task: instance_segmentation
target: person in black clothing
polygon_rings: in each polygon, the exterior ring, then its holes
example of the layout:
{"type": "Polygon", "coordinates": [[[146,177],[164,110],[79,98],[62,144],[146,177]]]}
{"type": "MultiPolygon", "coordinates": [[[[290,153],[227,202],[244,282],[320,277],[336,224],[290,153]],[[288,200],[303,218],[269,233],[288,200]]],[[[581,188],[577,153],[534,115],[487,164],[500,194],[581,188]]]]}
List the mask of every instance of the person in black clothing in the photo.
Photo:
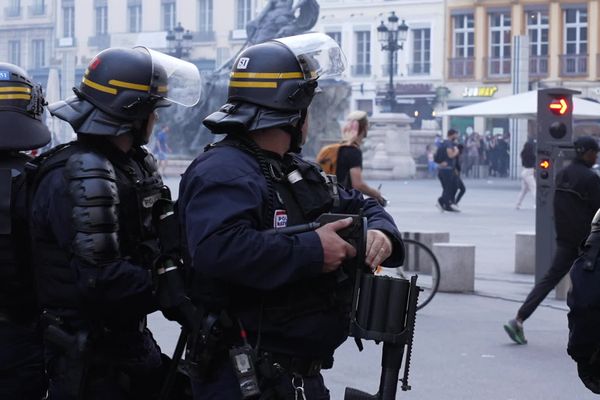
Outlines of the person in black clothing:
{"type": "Polygon", "coordinates": [[[368,129],[368,117],[366,112],[362,111],[354,111],[348,115],[346,124],[343,129],[344,142],[339,148],[337,162],[336,175],[338,182],[348,190],[355,189],[368,196],[372,197],[377,200],[380,204],[385,205],[386,201],[379,190],[372,187],[365,182],[362,176],[362,153],[360,146],[363,140],[367,137],[368,129]]]}
{"type": "Polygon", "coordinates": [[[453,204],[455,200],[456,174],[455,175],[456,160],[459,154],[458,148],[455,142],[458,137],[458,133],[455,129],[450,129],[447,134],[447,139],[442,142],[437,152],[441,153],[442,157],[436,161],[438,164],[438,177],[441,183],[442,189],[442,195],[438,199],[436,205],[442,211],[458,212],[459,211],[453,204]]]}
{"type": "Polygon", "coordinates": [[[535,205],[536,197],[536,187],[535,174],[534,176],[536,159],[535,150],[536,145],[534,139],[530,137],[528,141],[524,145],[520,154],[522,163],[521,182],[521,191],[518,197],[515,209],[520,209],[523,200],[527,192],[531,192],[533,197],[534,203],[535,205]]]}
{"type": "Polygon", "coordinates": [[[50,105],[49,112],[71,125],[77,134],[77,140],[50,150],[36,159],[32,173],[31,235],[39,298],[45,325],[45,359],[50,380],[49,400],[97,399],[125,400],[157,398],[166,365],[159,347],[146,325],[146,315],[160,309],[167,318],[186,324],[193,319],[182,316],[193,307],[181,292],[171,298],[166,284],[179,273],[159,238],[156,220],[166,214],[154,205],[169,204],[170,196],[160,177],[155,159],[143,147],[151,135],[158,107],[165,107],[174,102],[191,106],[199,100],[200,78],[196,66],[143,47],[106,49],[92,59],[74,96],[50,105]]]}
{"type": "Polygon", "coordinates": [[[227,104],[203,121],[214,134],[228,134],[225,139],[211,146],[192,163],[183,176],[180,186],[179,216],[191,266],[191,291],[194,302],[205,310],[201,326],[207,327],[193,336],[191,349],[186,357],[193,380],[194,399],[242,400],[244,392],[259,386],[263,399],[330,399],[320,370],[332,367],[334,350],[348,337],[348,308],[350,279],[341,275],[342,263],[356,254],[356,250],[335,232],[348,226],[350,219],[343,219],[311,231],[290,235],[275,230],[314,221],[322,213],[362,214],[367,220],[366,262],[369,267],[398,265],[403,259],[403,243],[392,218],[374,199],[365,199],[360,192],[334,185],[318,166],[302,159],[298,154],[308,134],[307,112],[318,85],[332,69],[344,66],[341,50],[335,41],[323,34],[310,34],[273,40],[249,47],[238,56],[231,74],[227,104]],[[256,361],[256,386],[239,377],[242,366],[233,355],[242,352],[256,361]],[[253,76],[282,76],[271,89],[249,86],[247,78],[253,76]],[[332,65],[311,62],[314,54],[329,54],[322,62],[332,61],[332,65]]]}
{"type": "Polygon", "coordinates": [[[589,228],[595,213],[600,207],[600,177],[590,169],[595,164],[599,148],[597,141],[593,137],[584,136],[575,140],[574,145],[576,155],[571,164],[557,174],[553,205],[556,236],[556,249],[551,267],[545,275],[534,287],[518,311],[516,317],[503,326],[511,339],[518,344],[527,344],[523,330],[523,324],[531,315],[548,294],[569,271],[578,254],[579,246],[589,233],[589,228]]]}
{"type": "Polygon", "coordinates": [[[462,157],[464,153],[464,147],[462,144],[458,144],[457,147],[459,151],[459,155],[455,158],[454,181],[454,187],[452,197],[453,198],[452,205],[456,207],[466,192],[466,188],[464,183],[461,177],[462,169],[462,157]]]}
{"type": "Polygon", "coordinates": [[[0,63],[0,140],[0,399],[40,400],[44,396],[47,386],[44,371],[42,337],[38,323],[39,309],[36,301],[27,227],[27,199],[24,175],[25,164],[32,159],[21,151],[36,149],[45,145],[50,141],[51,136],[42,119],[44,101],[41,86],[33,82],[24,70],[12,64],[0,63]]]}

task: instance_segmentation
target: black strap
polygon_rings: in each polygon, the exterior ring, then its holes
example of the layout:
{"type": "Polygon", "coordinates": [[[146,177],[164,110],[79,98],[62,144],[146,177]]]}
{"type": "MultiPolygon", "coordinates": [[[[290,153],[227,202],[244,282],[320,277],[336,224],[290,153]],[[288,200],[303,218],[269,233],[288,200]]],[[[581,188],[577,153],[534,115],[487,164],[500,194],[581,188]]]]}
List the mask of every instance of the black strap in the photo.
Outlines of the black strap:
{"type": "Polygon", "coordinates": [[[0,234],[7,235],[12,232],[11,206],[12,192],[12,173],[11,169],[0,169],[0,234]]]}

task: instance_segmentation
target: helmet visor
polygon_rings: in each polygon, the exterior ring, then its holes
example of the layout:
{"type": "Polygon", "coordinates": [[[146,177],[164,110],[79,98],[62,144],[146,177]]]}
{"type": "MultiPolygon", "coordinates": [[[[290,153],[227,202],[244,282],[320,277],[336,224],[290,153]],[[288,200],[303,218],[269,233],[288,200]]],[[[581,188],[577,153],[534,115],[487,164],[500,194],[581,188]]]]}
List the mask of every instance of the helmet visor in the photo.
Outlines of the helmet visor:
{"type": "Polygon", "coordinates": [[[292,51],[298,60],[306,79],[322,79],[335,78],[339,79],[346,68],[347,62],[346,58],[336,41],[326,34],[320,33],[312,33],[276,39],[275,41],[282,43],[292,51]]]}
{"type": "Polygon", "coordinates": [[[151,57],[152,63],[152,74],[151,89],[153,93],[171,102],[187,107],[191,107],[197,104],[200,98],[202,89],[200,73],[196,66],[188,62],[145,47],[139,46],[143,49],[148,52],[151,57]]]}

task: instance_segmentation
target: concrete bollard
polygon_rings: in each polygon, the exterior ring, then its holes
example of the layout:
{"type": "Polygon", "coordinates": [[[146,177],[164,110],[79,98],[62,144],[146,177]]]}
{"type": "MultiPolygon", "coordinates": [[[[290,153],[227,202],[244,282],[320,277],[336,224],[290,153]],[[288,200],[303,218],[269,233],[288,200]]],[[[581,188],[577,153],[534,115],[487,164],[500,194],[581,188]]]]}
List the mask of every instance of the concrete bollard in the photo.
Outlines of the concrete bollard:
{"type": "Polygon", "coordinates": [[[559,283],[556,287],[555,290],[555,299],[558,300],[566,300],[568,291],[570,290],[571,286],[571,282],[569,274],[567,274],[559,283]]]}
{"type": "Polygon", "coordinates": [[[515,261],[514,272],[522,274],[535,274],[535,251],[536,247],[535,242],[535,232],[517,232],[515,235],[515,261]]]}
{"type": "MultiPolygon", "coordinates": [[[[426,274],[431,274],[432,264],[431,258],[415,245],[406,245],[405,248],[406,252],[404,266],[405,270],[412,271],[422,272],[426,274]]],[[[422,243],[431,250],[433,250],[433,243],[445,243],[449,242],[449,232],[427,231],[410,231],[408,232],[403,232],[401,237],[412,239],[422,243]]]]}
{"type": "Polygon", "coordinates": [[[439,292],[470,292],[474,291],[475,269],[475,245],[469,244],[447,243],[433,243],[433,251],[438,259],[440,266],[440,279],[439,292]]]}

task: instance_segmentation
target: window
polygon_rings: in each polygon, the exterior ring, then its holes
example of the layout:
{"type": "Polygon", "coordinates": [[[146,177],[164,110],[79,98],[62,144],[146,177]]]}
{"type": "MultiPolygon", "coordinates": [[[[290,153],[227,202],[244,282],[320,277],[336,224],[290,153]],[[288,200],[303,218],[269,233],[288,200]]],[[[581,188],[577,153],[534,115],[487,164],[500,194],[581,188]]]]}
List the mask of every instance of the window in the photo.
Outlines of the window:
{"type": "Polygon", "coordinates": [[[7,11],[7,16],[10,17],[19,17],[21,14],[21,7],[20,0],[9,0],[9,5],[7,11]]]}
{"type": "Polygon", "coordinates": [[[475,47],[474,38],[474,18],[473,14],[466,14],[464,15],[458,15],[453,17],[453,49],[452,55],[456,58],[470,58],[474,57],[474,51],[475,47]]]}
{"type": "Polygon", "coordinates": [[[326,34],[336,41],[336,42],[341,48],[342,44],[342,36],[341,32],[337,31],[335,32],[326,32],[326,34]]]}
{"type": "Polygon", "coordinates": [[[422,29],[412,29],[413,39],[413,61],[412,68],[410,68],[410,72],[414,74],[430,74],[430,62],[431,58],[430,47],[431,28],[424,28],[422,29]]]}
{"type": "Polygon", "coordinates": [[[163,30],[167,31],[171,31],[175,28],[176,24],[176,2],[170,2],[162,4],[163,20],[163,30]]]}
{"type": "Polygon", "coordinates": [[[370,31],[355,31],[356,39],[356,62],[354,68],[353,75],[371,75],[371,61],[370,56],[371,50],[370,48],[371,44],[370,31]]]}
{"type": "Polygon", "coordinates": [[[20,41],[18,40],[10,40],[8,43],[8,62],[16,65],[20,65],[21,63],[20,57],[21,53],[20,48],[20,41]]]}
{"type": "Polygon", "coordinates": [[[252,0],[237,0],[237,12],[236,23],[235,25],[236,29],[245,29],[246,25],[252,18],[252,0]]]}
{"type": "Polygon", "coordinates": [[[45,13],[45,1],[43,0],[34,0],[32,5],[30,9],[32,15],[44,15],[45,13]]]}
{"type": "Polygon", "coordinates": [[[587,54],[587,9],[567,9],[565,12],[565,23],[564,54],[587,54]]]}
{"type": "Polygon", "coordinates": [[[510,12],[497,12],[489,14],[489,45],[488,76],[510,75],[511,62],[511,19],[510,12]]]}
{"type": "Polygon", "coordinates": [[[108,30],[107,28],[107,24],[108,14],[107,16],[108,6],[99,6],[95,8],[96,32],[96,36],[106,35],[108,30]]]}
{"type": "Polygon", "coordinates": [[[213,32],[213,0],[199,0],[199,23],[198,28],[199,26],[198,32],[213,32]]]}
{"type": "Polygon", "coordinates": [[[549,32],[549,18],[547,10],[537,10],[535,11],[527,11],[526,16],[527,30],[530,43],[530,74],[534,76],[542,76],[547,75],[548,71],[549,32]]]}
{"type": "Polygon", "coordinates": [[[136,32],[141,32],[142,28],[142,8],[141,3],[137,5],[132,5],[128,6],[129,28],[129,32],[135,33],[136,32]]]}
{"type": "Polygon", "coordinates": [[[74,6],[68,6],[62,8],[63,14],[63,37],[74,37],[74,29],[75,25],[74,18],[74,6]]]}
{"type": "Polygon", "coordinates": [[[36,39],[32,41],[32,68],[41,68],[46,65],[45,58],[45,41],[42,39],[36,39]]]}
{"type": "Polygon", "coordinates": [[[561,58],[561,73],[564,75],[587,75],[587,57],[588,45],[587,32],[588,28],[587,23],[588,22],[587,9],[583,8],[564,9],[564,45],[563,47],[564,53],[561,58]]]}

